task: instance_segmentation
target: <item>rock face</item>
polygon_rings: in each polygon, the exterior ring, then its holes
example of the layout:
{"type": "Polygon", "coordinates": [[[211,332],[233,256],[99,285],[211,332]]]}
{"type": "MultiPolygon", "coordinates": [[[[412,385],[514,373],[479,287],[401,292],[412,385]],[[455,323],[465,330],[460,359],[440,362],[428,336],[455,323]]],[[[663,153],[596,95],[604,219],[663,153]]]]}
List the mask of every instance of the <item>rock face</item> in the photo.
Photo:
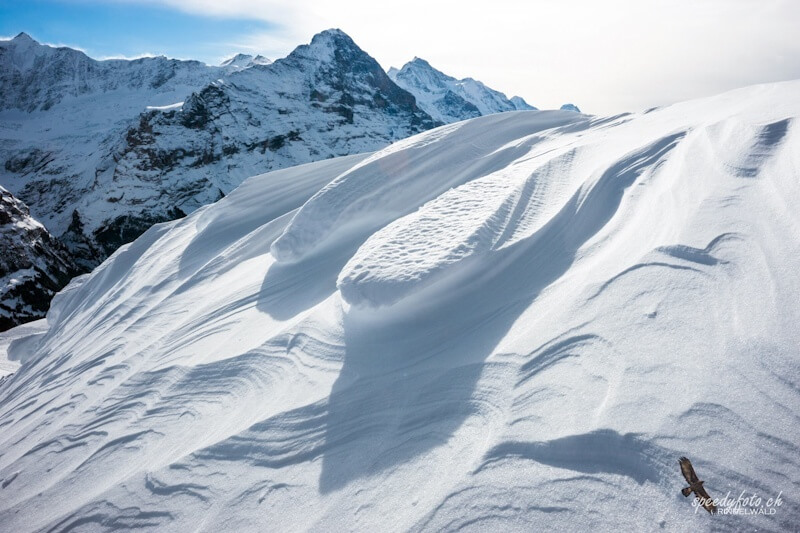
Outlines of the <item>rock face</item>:
{"type": "Polygon", "coordinates": [[[449,123],[494,113],[518,110],[536,110],[518,95],[509,99],[502,93],[486,86],[481,82],[471,78],[459,79],[449,76],[436,69],[423,59],[415,58],[400,69],[391,68],[388,73],[393,81],[416,97],[418,105],[435,119],[444,123],[449,123]]]}
{"type": "Polygon", "coordinates": [[[0,44],[0,120],[1,182],[30,206],[34,216],[65,243],[83,269],[93,268],[123,243],[129,242],[154,223],[174,219],[221,198],[250,175],[315,160],[373,150],[439,124],[417,106],[414,97],[391,81],[377,63],[340,30],[329,30],[316,35],[310,43],[271,64],[263,58],[235,57],[223,67],[209,67],[198,62],[148,58],[132,61],[96,61],[75,50],[40,45],[24,34],[0,44]]]}
{"type": "Polygon", "coordinates": [[[0,332],[19,324],[44,317],[48,309],[53,294],[65,286],[78,271],[66,249],[39,223],[31,217],[27,206],[0,185],[0,247],[4,251],[0,256],[0,332]]]}
{"type": "Polygon", "coordinates": [[[563,110],[567,111],[571,111],[580,113],[581,112],[579,108],[575,105],[571,103],[567,103],[567,104],[562,105],[560,109],[563,110]]]}

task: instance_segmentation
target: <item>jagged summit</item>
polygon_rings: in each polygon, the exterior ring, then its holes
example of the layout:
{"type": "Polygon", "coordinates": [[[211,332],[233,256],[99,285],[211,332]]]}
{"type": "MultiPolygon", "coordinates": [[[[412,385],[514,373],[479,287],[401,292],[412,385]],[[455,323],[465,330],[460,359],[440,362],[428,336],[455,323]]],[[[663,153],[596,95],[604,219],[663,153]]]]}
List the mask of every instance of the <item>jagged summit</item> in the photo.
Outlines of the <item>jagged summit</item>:
{"type": "Polygon", "coordinates": [[[352,39],[352,38],[340,29],[333,28],[318,33],[314,35],[309,43],[296,47],[285,59],[289,60],[308,59],[314,59],[324,62],[340,59],[345,59],[349,56],[356,56],[367,55],[352,39]]]}
{"type": "MultiPolygon", "coordinates": [[[[25,32],[21,32],[13,38],[6,40],[0,40],[0,79],[10,74],[10,71],[22,71],[30,69],[33,65],[37,57],[52,51],[58,50],[50,46],[41,44],[25,32]]],[[[0,95],[0,103],[3,99],[3,95],[0,95]]]]}
{"type": "MultiPolygon", "coordinates": [[[[429,68],[430,68],[434,70],[437,70],[433,68],[428,61],[424,59],[417,56],[414,56],[412,60],[409,63],[413,65],[417,65],[429,68]]],[[[436,71],[441,73],[439,70],[436,71]]]]}
{"type": "Polygon", "coordinates": [[[312,44],[315,40],[322,39],[342,39],[350,44],[355,45],[355,43],[349,35],[342,30],[338,28],[330,28],[319,32],[312,37],[312,44]]]}
{"type": "Polygon", "coordinates": [[[415,57],[400,69],[392,68],[387,73],[397,84],[412,93],[416,97],[418,105],[436,119],[448,123],[493,113],[535,108],[517,96],[510,100],[504,94],[488,87],[483,83],[472,78],[456,79],[435,68],[427,61],[419,57],[415,57]]]}
{"type": "MultiPolygon", "coordinates": [[[[14,64],[17,68],[24,67],[28,68],[33,66],[35,57],[53,55],[65,55],[74,58],[82,57],[90,58],[81,50],[62,45],[55,45],[42,43],[34,38],[29,34],[23,31],[19,33],[14,37],[10,39],[0,39],[0,55],[10,52],[13,58],[15,59],[14,64]]],[[[2,66],[4,68],[9,67],[7,60],[2,66]]]]}
{"type": "Polygon", "coordinates": [[[314,35],[308,45],[302,45],[297,48],[300,49],[305,49],[304,46],[312,49],[320,46],[338,48],[349,48],[360,49],[349,35],[337,28],[332,28],[320,32],[314,35]]]}
{"type": "Polygon", "coordinates": [[[579,113],[581,112],[579,108],[575,105],[571,103],[563,104],[560,108],[560,110],[570,111],[579,113]]]}

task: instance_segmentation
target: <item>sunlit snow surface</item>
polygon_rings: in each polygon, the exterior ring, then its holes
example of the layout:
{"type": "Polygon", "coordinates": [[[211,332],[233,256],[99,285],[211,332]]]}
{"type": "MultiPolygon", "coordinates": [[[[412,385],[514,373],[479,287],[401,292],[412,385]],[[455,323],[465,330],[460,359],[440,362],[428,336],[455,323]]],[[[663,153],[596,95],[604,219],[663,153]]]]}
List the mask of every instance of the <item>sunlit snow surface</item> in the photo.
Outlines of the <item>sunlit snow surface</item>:
{"type": "Polygon", "coordinates": [[[614,531],[791,530],[800,522],[800,210],[800,82],[754,87],[644,113],[598,118],[565,111],[509,113],[489,116],[423,133],[374,154],[330,160],[253,177],[226,198],[177,222],[156,226],[57,296],[47,320],[48,333],[11,344],[21,367],[0,386],[0,530],[90,531],[131,528],[165,531],[454,531],[614,531]],[[688,454],[712,496],[748,491],[767,499],[783,492],[783,504],[774,515],[711,517],[684,498],[677,457],[688,454]]]}

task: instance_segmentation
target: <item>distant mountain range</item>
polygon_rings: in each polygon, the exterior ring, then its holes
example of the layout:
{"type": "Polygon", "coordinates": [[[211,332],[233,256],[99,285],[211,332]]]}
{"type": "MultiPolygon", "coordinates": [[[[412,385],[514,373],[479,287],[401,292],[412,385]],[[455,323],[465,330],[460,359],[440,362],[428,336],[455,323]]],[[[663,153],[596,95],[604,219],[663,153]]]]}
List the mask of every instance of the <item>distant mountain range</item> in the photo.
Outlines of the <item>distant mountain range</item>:
{"type": "Polygon", "coordinates": [[[341,30],[326,30],[282,59],[273,62],[263,56],[237,55],[217,66],[162,57],[97,61],[78,50],[42,45],[23,33],[0,44],[0,184],[30,208],[30,213],[67,249],[71,263],[86,272],[155,223],[178,218],[225,196],[249,176],[316,160],[369,151],[442,124],[498,112],[534,108],[519,97],[509,98],[473,79],[455,80],[418,58],[388,73],[341,30]]]}
{"type": "Polygon", "coordinates": [[[459,79],[453,78],[434,68],[426,60],[415,58],[400,69],[390,68],[388,72],[390,78],[402,88],[414,94],[420,107],[438,121],[448,123],[506,111],[525,110],[536,110],[521,97],[515,96],[509,99],[502,93],[486,86],[482,83],[471,78],[459,79]]]}

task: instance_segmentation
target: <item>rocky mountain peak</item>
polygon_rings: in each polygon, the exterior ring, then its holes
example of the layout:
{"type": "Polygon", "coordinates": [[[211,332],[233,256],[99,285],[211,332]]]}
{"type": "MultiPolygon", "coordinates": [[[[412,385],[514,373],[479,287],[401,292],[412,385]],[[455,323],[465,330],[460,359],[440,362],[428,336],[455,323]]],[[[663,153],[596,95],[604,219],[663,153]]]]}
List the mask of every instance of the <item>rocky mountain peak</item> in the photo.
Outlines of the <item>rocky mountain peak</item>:
{"type": "Polygon", "coordinates": [[[336,62],[340,63],[349,59],[362,61],[366,58],[372,59],[345,33],[338,29],[329,29],[314,35],[310,43],[305,45],[300,45],[283,60],[276,60],[276,64],[282,61],[292,62],[297,61],[311,61],[322,64],[336,62]]]}
{"type": "Polygon", "coordinates": [[[324,43],[332,43],[337,47],[351,47],[358,48],[358,47],[349,35],[340,29],[336,28],[331,28],[322,31],[313,36],[310,44],[312,47],[324,43]]]}
{"type": "Polygon", "coordinates": [[[286,78],[301,73],[307,80],[310,98],[315,104],[334,110],[346,117],[348,122],[352,122],[354,107],[385,109],[392,115],[408,115],[414,128],[420,127],[424,129],[435,126],[436,122],[419,109],[413,95],[396,85],[383,70],[376,60],[359,47],[346,33],[338,29],[329,29],[315,35],[309,44],[299,46],[285,58],[277,60],[269,68],[270,72],[286,78]]]}
{"type": "MultiPolygon", "coordinates": [[[[406,65],[411,66],[416,66],[428,68],[433,70],[437,70],[432,67],[428,61],[422,58],[416,56],[406,65]]],[[[438,69],[437,72],[441,72],[438,69]]]]}

